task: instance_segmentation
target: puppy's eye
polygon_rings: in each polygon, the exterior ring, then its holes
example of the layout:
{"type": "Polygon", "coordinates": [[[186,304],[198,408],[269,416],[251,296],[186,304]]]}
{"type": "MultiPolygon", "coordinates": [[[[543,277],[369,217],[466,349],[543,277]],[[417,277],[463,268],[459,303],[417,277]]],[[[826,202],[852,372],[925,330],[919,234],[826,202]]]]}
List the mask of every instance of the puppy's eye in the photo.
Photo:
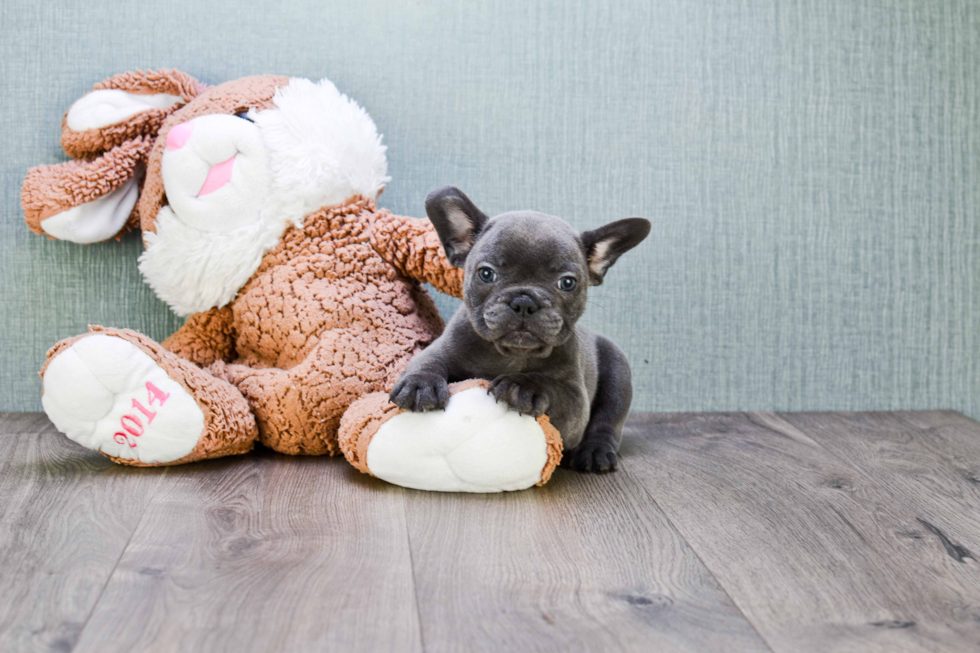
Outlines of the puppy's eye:
{"type": "Polygon", "coordinates": [[[492,283],[496,279],[496,275],[495,271],[490,268],[486,267],[482,267],[478,269],[478,275],[481,281],[488,283],[492,283]]]}
{"type": "Polygon", "coordinates": [[[572,291],[576,286],[577,282],[576,278],[570,276],[566,276],[561,278],[558,283],[559,288],[563,291],[568,292],[572,291]]]}

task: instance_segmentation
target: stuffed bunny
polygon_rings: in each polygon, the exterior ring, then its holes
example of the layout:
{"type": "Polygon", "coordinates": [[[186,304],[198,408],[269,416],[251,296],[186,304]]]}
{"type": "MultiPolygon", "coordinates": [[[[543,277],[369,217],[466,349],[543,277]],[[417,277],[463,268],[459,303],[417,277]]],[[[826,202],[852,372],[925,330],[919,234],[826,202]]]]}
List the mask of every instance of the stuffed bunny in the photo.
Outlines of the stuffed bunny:
{"type": "Polygon", "coordinates": [[[256,438],[277,451],[295,454],[337,453],[336,427],[347,404],[365,393],[390,387],[413,355],[438,335],[444,325],[419,280],[458,296],[461,276],[444,258],[431,224],[378,210],[373,202],[388,180],[384,147],[368,114],[329,83],[272,76],[249,77],[208,88],[184,73],[163,70],[122,74],[104,81],[72,105],[63,121],[62,145],[74,161],[31,169],[23,185],[22,202],[28,227],[52,238],[89,243],[115,238],[138,225],[146,247],[138,266],[149,285],[177,314],[189,316],[185,325],[161,345],[129,330],[100,329],[59,343],[50,351],[43,372],[43,406],[57,427],[74,440],[124,463],[144,465],[171,464],[250,450],[256,438]]]}
{"type": "MultiPolygon", "coordinates": [[[[247,77],[208,88],[183,72],[163,70],[117,74],[72,104],[62,123],[62,146],[74,161],[30,169],[22,187],[22,204],[28,226],[37,233],[78,243],[105,242],[139,226],[145,247],[138,268],[156,294],[187,322],[161,344],[131,330],[96,327],[52,347],[42,370],[44,409],[57,428],[73,440],[122,464],[145,466],[169,465],[251,451],[255,441],[286,454],[337,454],[340,418],[352,402],[368,393],[389,391],[413,355],[437,337],[445,325],[420,281],[459,297],[463,272],[448,263],[431,222],[393,215],[374,204],[388,179],[384,146],[369,115],[331,83],[275,76],[247,77]]],[[[537,474],[520,483],[525,487],[546,479],[561,453],[558,434],[532,426],[537,474]]],[[[459,489],[517,489],[506,479],[506,455],[492,474],[478,468],[459,489]]],[[[351,431],[346,438],[352,463],[370,438],[351,431]]],[[[378,416],[391,416],[393,407],[371,399],[378,416]]]]}

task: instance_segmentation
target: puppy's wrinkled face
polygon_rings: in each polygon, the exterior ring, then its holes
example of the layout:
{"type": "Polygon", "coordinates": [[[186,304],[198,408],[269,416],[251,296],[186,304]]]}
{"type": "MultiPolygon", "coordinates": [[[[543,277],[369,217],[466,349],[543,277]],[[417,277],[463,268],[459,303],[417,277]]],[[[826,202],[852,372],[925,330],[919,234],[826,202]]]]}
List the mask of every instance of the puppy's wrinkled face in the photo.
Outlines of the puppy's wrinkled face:
{"type": "Polygon", "coordinates": [[[492,342],[500,353],[506,355],[548,356],[553,348],[564,343],[572,334],[575,323],[584,312],[589,278],[587,264],[578,233],[566,223],[558,218],[535,212],[505,213],[492,219],[486,224],[467,256],[465,266],[464,300],[474,327],[480,336],[492,342]]]}
{"type": "Polygon", "coordinates": [[[649,232],[651,223],[641,218],[627,218],[581,234],[559,218],[531,211],[511,212],[488,218],[460,191],[453,187],[444,187],[430,193],[426,200],[426,210],[439,235],[451,264],[465,269],[464,300],[472,326],[481,337],[493,343],[499,353],[506,356],[545,357],[571,337],[575,323],[585,311],[587,286],[601,284],[606,271],[621,255],[641,242],[649,232]]]}

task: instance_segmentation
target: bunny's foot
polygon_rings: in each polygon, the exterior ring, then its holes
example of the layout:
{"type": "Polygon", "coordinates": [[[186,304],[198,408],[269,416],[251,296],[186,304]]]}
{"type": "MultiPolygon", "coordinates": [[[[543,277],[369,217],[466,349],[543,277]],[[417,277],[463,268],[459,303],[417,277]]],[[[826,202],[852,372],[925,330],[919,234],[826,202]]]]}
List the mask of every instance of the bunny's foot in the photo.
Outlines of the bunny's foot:
{"type": "Polygon", "coordinates": [[[519,414],[496,402],[486,381],[471,380],[449,385],[446,409],[426,412],[401,411],[384,393],[372,393],[352,404],[342,418],[339,435],[340,446],[349,462],[361,471],[397,485],[424,490],[479,493],[521,490],[546,483],[560,460],[562,447],[560,435],[545,415],[535,418],[519,414]]]}
{"type": "Polygon", "coordinates": [[[257,436],[255,422],[243,397],[234,387],[168,352],[151,340],[133,331],[93,327],[91,333],[61,342],[48,352],[48,360],[42,372],[44,393],[42,403],[46,413],[58,429],[75,442],[104,454],[119,463],[146,466],[172,464],[250,451],[257,436]]]}

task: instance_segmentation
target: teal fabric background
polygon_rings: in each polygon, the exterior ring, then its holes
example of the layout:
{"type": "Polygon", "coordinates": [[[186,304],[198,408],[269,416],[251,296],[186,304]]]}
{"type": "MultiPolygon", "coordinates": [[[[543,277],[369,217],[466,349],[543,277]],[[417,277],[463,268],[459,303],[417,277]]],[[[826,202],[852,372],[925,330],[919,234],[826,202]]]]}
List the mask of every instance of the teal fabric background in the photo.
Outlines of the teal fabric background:
{"type": "Polygon", "coordinates": [[[48,241],[27,231],[19,207],[19,185],[27,166],[63,161],[58,142],[61,116],[70,103],[104,77],[134,68],[175,67],[211,83],[262,72],[331,79],[370,111],[389,145],[391,183],[381,203],[396,212],[419,216],[426,191],[445,183],[456,183],[489,213],[528,207],[562,216],[581,229],[633,214],[653,220],[651,238],[617,265],[593,296],[585,322],[621,343],[635,367],[635,409],[661,411],[952,408],[980,418],[980,4],[971,0],[783,0],[623,2],[317,2],[173,0],[135,3],[5,0],[0,8],[0,272],[0,410],[40,410],[38,370],[48,347],[94,323],[135,328],[161,340],[181,323],[142,283],[136,269],[139,238],[86,247],[48,241]]]}

